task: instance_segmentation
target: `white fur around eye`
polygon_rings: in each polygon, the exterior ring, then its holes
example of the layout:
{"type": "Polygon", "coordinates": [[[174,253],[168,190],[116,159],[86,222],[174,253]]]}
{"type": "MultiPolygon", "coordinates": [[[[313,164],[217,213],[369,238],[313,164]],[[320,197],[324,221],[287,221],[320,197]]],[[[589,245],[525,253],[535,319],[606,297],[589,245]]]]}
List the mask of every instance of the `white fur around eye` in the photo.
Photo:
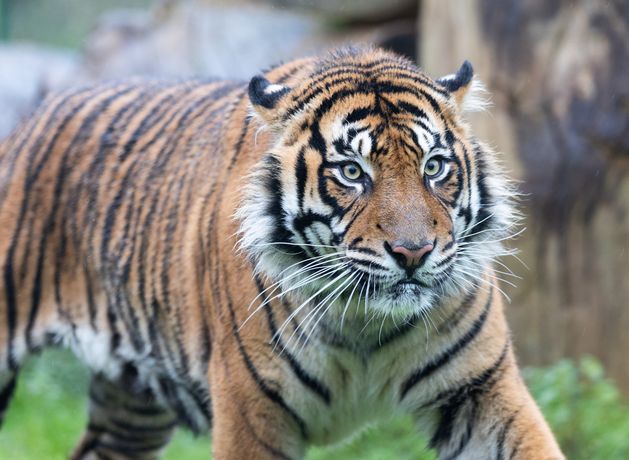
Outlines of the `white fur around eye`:
{"type": "MultiPolygon", "coordinates": [[[[348,187],[363,190],[363,184],[358,180],[352,180],[346,177],[341,170],[341,167],[333,171],[336,178],[348,187]]],[[[363,169],[363,177],[368,176],[368,174],[363,169]]]]}
{"type": "Polygon", "coordinates": [[[430,152],[432,149],[435,143],[434,137],[431,132],[426,130],[419,126],[412,127],[416,137],[416,140],[420,148],[424,152],[430,152]]]}
{"type": "Polygon", "coordinates": [[[351,143],[351,147],[353,151],[364,157],[368,157],[372,150],[372,139],[370,133],[367,131],[363,131],[355,136],[351,143]]]}

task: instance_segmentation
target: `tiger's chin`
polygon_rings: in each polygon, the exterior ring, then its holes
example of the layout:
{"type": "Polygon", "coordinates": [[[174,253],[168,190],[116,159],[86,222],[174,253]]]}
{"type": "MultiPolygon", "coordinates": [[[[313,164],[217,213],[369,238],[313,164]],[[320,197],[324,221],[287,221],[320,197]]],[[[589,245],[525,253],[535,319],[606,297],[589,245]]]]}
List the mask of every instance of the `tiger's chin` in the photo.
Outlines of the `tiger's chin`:
{"type": "Polygon", "coordinates": [[[377,291],[368,300],[370,309],[374,312],[383,315],[388,316],[395,321],[404,321],[421,314],[425,314],[434,309],[439,302],[439,298],[434,291],[430,287],[421,285],[415,281],[404,280],[395,282],[385,286],[380,286],[377,291]]]}

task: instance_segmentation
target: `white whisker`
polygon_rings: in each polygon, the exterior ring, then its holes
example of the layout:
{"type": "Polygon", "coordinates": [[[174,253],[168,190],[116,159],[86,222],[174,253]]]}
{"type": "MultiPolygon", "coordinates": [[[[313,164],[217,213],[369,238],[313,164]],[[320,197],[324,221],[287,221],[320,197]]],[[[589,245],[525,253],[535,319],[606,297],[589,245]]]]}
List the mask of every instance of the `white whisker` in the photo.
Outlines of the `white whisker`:
{"type": "Polygon", "coordinates": [[[308,304],[322,292],[335,283],[342,277],[348,274],[350,271],[346,270],[340,274],[322,287],[316,292],[303,302],[300,306],[293,310],[274,335],[272,339],[275,340],[280,337],[288,323],[308,304]]]}
{"type": "Polygon", "coordinates": [[[272,284],[260,293],[253,299],[248,308],[251,308],[252,304],[269,289],[282,283],[300,274],[305,270],[309,270],[314,267],[342,259],[344,256],[340,252],[338,253],[330,254],[308,258],[292,264],[283,270],[276,276],[280,279],[272,284]],[[305,266],[300,268],[300,270],[287,277],[282,278],[282,275],[287,271],[301,264],[308,262],[305,266]]]}
{"type": "MultiPolygon", "coordinates": [[[[360,283],[361,282],[364,275],[364,273],[360,273],[360,275],[356,280],[353,290],[352,290],[344,308],[341,317],[340,330],[342,333],[345,317],[353,296],[360,283]]],[[[360,295],[359,298],[360,300],[360,295]]]]}
{"type": "MultiPolygon", "coordinates": [[[[327,313],[337,300],[343,293],[348,286],[350,286],[353,281],[359,274],[354,274],[349,278],[341,283],[342,284],[334,290],[331,294],[332,295],[336,294],[332,299],[327,302],[327,307],[318,316],[307,335],[305,340],[302,344],[302,349],[310,340],[311,335],[316,329],[319,323],[327,313]]],[[[311,318],[315,318],[316,315],[311,318]]]]}
{"type": "Polygon", "coordinates": [[[277,245],[284,246],[312,247],[317,247],[330,248],[339,249],[339,246],[330,245],[316,244],[304,243],[282,242],[269,242],[265,243],[261,243],[250,245],[253,247],[265,247],[277,245]]]}
{"type": "MultiPolygon", "coordinates": [[[[458,271],[466,275],[474,280],[478,281],[494,288],[500,292],[506,299],[511,304],[511,299],[499,286],[494,283],[492,283],[484,278],[479,277],[477,274],[471,273],[464,270],[460,267],[456,267],[458,271]]],[[[461,278],[461,280],[465,281],[465,278],[461,278]]]]}
{"type": "MultiPolygon", "coordinates": [[[[327,276],[343,268],[347,265],[347,262],[343,262],[332,265],[328,265],[318,270],[314,273],[301,280],[296,284],[285,290],[283,290],[279,293],[266,298],[245,320],[241,325],[239,329],[242,329],[251,318],[273,300],[280,298],[293,291],[327,276]]],[[[273,294],[276,290],[280,288],[279,284],[284,283],[291,278],[298,275],[305,274],[302,272],[311,270],[315,268],[313,267],[307,270],[302,270],[298,273],[292,275],[275,283],[277,285],[269,294],[273,294]]],[[[248,309],[250,309],[253,304],[260,296],[264,295],[264,290],[253,300],[248,309]]]]}
{"type": "Polygon", "coordinates": [[[484,222],[491,218],[495,215],[495,212],[491,212],[488,216],[481,220],[477,222],[473,225],[464,229],[458,234],[457,233],[457,238],[458,240],[461,235],[465,235],[465,234],[484,222]]]}

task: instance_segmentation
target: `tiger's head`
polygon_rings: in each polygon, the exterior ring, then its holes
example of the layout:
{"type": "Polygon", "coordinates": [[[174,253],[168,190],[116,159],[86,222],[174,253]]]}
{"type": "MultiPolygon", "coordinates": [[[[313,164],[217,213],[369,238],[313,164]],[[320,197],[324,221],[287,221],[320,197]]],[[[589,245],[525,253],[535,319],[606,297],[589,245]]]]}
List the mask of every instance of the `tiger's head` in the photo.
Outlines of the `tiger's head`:
{"type": "Polygon", "coordinates": [[[478,85],[467,60],[455,74],[434,81],[410,62],[380,49],[339,51],[310,65],[308,76],[292,86],[269,82],[263,75],[252,78],[248,89],[254,116],[261,128],[272,131],[274,142],[250,179],[239,214],[242,234],[241,243],[260,271],[278,284],[284,294],[292,292],[338,313],[359,303],[369,310],[400,319],[433,309],[443,297],[457,295],[483,281],[485,267],[504,250],[500,243],[513,224],[512,193],[492,153],[472,136],[462,117],[465,111],[479,107],[478,85]]]}

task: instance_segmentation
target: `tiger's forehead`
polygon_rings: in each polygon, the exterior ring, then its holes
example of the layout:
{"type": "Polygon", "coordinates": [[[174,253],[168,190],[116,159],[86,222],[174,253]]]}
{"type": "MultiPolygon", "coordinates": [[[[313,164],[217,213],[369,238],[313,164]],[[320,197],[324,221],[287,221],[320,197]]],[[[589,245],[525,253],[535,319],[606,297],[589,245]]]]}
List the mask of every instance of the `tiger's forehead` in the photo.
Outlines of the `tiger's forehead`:
{"type": "Polygon", "coordinates": [[[348,122],[347,117],[339,115],[331,125],[331,136],[335,151],[339,154],[352,154],[368,158],[372,156],[378,151],[402,142],[423,154],[427,153],[442,145],[439,125],[432,114],[427,113],[421,117],[409,116],[402,120],[392,121],[385,117],[367,117],[361,120],[348,122]]]}

